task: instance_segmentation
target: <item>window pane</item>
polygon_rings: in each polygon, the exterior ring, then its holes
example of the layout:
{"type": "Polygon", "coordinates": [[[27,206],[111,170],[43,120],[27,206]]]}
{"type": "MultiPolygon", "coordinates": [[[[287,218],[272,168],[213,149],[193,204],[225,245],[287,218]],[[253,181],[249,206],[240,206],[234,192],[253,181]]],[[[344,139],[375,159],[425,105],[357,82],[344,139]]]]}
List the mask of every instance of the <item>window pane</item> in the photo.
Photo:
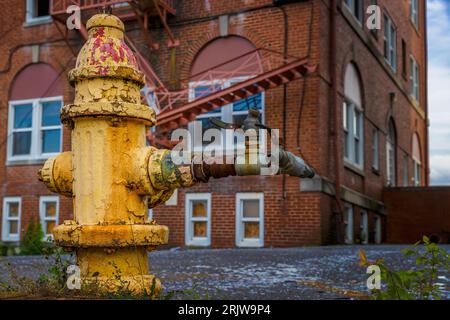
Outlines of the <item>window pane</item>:
{"type": "Polygon", "coordinates": [[[259,237],[259,223],[257,222],[245,222],[244,225],[244,238],[249,239],[258,239],[259,237]]]}
{"type": "Polygon", "coordinates": [[[56,129],[54,130],[43,130],[42,133],[42,153],[53,153],[60,152],[60,134],[61,130],[60,129],[56,129]]]}
{"type": "Polygon", "coordinates": [[[344,145],[345,153],[345,157],[349,159],[350,157],[349,139],[349,136],[347,132],[345,132],[345,138],[344,145]]]}
{"type": "Polygon", "coordinates": [[[194,237],[207,237],[207,222],[197,222],[197,221],[193,223],[194,229],[193,227],[194,231],[193,233],[194,237]]]}
{"type": "Polygon", "coordinates": [[[10,202],[8,205],[9,207],[9,211],[8,209],[9,215],[7,215],[11,218],[18,217],[19,211],[19,203],[10,202]]]}
{"type": "Polygon", "coordinates": [[[354,14],[356,18],[360,21],[362,20],[361,14],[362,12],[362,5],[361,0],[356,0],[354,4],[354,14]]]}
{"type": "Polygon", "coordinates": [[[350,103],[346,103],[346,112],[345,112],[347,129],[351,129],[349,128],[351,124],[352,110],[352,105],[350,103]]]}
{"type": "Polygon", "coordinates": [[[261,110],[262,108],[262,94],[260,93],[255,95],[254,95],[245,99],[243,99],[234,103],[233,104],[233,111],[246,111],[250,109],[254,109],[261,110]]]}
{"type": "Polygon", "coordinates": [[[27,104],[23,105],[20,105],[14,106],[14,129],[23,128],[31,128],[32,126],[32,111],[33,109],[32,104],[27,104]]]}
{"type": "Polygon", "coordinates": [[[259,205],[260,201],[258,200],[242,200],[242,204],[243,208],[242,207],[243,213],[243,217],[246,218],[259,218],[259,205]]]}
{"type": "Polygon", "coordinates": [[[193,201],[192,202],[192,216],[195,217],[207,217],[207,201],[201,200],[195,200],[193,201]]]}
{"type": "Polygon", "coordinates": [[[60,125],[60,116],[61,102],[59,101],[53,101],[51,102],[46,102],[42,103],[42,126],[56,126],[60,125]]]}
{"type": "Polygon", "coordinates": [[[45,202],[45,216],[48,217],[56,217],[56,202],[45,202]]]}
{"type": "Polygon", "coordinates": [[[207,96],[221,89],[220,85],[210,85],[208,86],[203,86],[195,87],[194,90],[194,97],[195,99],[207,96]]]}
{"type": "Polygon", "coordinates": [[[373,168],[378,169],[379,163],[379,145],[378,134],[378,130],[374,129],[373,134],[373,144],[372,148],[373,154],[372,165],[373,163],[373,168]]]}
{"type": "Polygon", "coordinates": [[[9,234],[18,234],[18,221],[9,221],[9,234]]]}
{"type": "Polygon", "coordinates": [[[48,0],[35,0],[35,3],[36,7],[34,13],[35,17],[39,17],[48,16],[49,14],[49,6],[50,1],[48,0]]]}
{"type": "Polygon", "coordinates": [[[56,226],[56,222],[54,221],[46,221],[45,232],[45,234],[52,234],[53,230],[55,227],[56,226]]]}
{"type": "Polygon", "coordinates": [[[357,110],[355,108],[354,112],[354,116],[353,120],[354,120],[353,124],[353,128],[354,134],[357,138],[358,137],[360,136],[360,115],[361,113],[357,110]]]}
{"type": "Polygon", "coordinates": [[[30,154],[31,144],[31,132],[14,132],[13,135],[13,148],[12,153],[14,156],[19,155],[26,155],[30,154]]]}

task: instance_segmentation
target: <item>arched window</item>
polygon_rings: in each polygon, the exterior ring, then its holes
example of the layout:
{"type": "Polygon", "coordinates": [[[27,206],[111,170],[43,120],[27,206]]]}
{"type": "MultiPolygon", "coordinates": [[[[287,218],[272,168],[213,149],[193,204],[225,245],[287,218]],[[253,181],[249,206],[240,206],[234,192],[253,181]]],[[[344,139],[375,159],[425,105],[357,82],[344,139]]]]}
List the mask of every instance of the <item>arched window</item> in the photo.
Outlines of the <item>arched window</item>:
{"type": "MultiPolygon", "coordinates": [[[[261,66],[259,63],[259,56],[255,46],[251,42],[244,38],[237,36],[230,36],[228,37],[215,39],[207,44],[197,55],[191,67],[191,79],[189,85],[189,100],[192,101],[196,99],[204,97],[214,92],[224,89],[254,76],[261,72],[261,66]]],[[[197,121],[201,121],[202,125],[202,134],[211,127],[210,119],[215,118],[229,123],[242,124],[248,112],[249,108],[257,109],[262,113],[261,120],[264,121],[264,93],[259,93],[252,96],[221,107],[197,116],[197,121]]],[[[193,124],[189,126],[193,130],[193,124]]],[[[210,142],[204,142],[206,145],[210,142]]]]}
{"type": "Polygon", "coordinates": [[[421,172],[422,168],[421,161],[421,152],[420,141],[418,136],[416,132],[413,136],[412,149],[413,151],[412,155],[413,161],[413,178],[414,186],[420,186],[422,185],[421,172]]]}
{"type": "Polygon", "coordinates": [[[60,152],[62,145],[62,127],[60,121],[60,110],[62,106],[62,98],[63,92],[61,84],[59,80],[59,74],[49,65],[40,63],[30,65],[21,71],[16,77],[11,87],[10,93],[8,123],[8,142],[7,149],[8,161],[18,161],[43,160],[60,152]]]}
{"type": "Polygon", "coordinates": [[[344,86],[345,98],[343,108],[343,125],[345,137],[344,148],[344,157],[347,162],[361,169],[364,167],[364,122],[362,104],[362,94],[359,75],[354,64],[350,63],[347,67],[345,75],[345,81],[344,86]]]}
{"type": "Polygon", "coordinates": [[[390,119],[388,127],[388,133],[386,139],[386,154],[387,186],[396,186],[396,134],[395,125],[393,119],[390,119]]]}

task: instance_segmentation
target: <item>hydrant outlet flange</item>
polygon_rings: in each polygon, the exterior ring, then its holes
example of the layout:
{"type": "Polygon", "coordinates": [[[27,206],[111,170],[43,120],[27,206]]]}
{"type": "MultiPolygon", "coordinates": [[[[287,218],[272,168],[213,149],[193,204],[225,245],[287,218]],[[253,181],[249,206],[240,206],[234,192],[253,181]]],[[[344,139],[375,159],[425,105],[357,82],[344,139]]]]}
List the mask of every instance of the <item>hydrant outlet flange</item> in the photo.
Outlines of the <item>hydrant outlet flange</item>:
{"type": "Polygon", "coordinates": [[[56,244],[63,247],[69,247],[73,248],[82,247],[95,247],[114,248],[138,246],[150,247],[167,244],[169,231],[166,226],[150,224],[140,224],[108,225],[81,225],[75,223],[71,224],[64,224],[57,227],[53,230],[56,244]]]}
{"type": "Polygon", "coordinates": [[[106,102],[98,102],[94,103],[73,104],[63,107],[61,113],[61,119],[63,123],[71,122],[72,118],[83,117],[87,117],[110,116],[115,118],[124,117],[122,118],[141,120],[146,126],[154,126],[156,122],[156,118],[154,110],[145,105],[136,104],[121,102],[116,102],[112,103],[106,102]]]}

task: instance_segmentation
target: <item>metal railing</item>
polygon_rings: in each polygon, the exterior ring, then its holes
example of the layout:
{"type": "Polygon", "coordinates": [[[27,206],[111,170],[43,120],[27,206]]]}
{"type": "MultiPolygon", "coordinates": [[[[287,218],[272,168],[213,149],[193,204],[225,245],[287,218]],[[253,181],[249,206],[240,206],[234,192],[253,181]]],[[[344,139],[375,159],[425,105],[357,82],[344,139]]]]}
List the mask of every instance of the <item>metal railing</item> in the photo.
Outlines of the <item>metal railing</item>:
{"type": "MultiPolygon", "coordinates": [[[[50,0],[50,15],[57,15],[66,14],[66,11],[69,6],[74,5],[78,6],[81,10],[98,9],[107,6],[116,6],[121,4],[125,4],[133,2],[137,2],[134,0],[50,0]]],[[[174,4],[174,0],[158,0],[159,4],[165,8],[169,8],[173,9],[174,4]]],[[[147,0],[150,4],[151,0],[147,0]]]]}

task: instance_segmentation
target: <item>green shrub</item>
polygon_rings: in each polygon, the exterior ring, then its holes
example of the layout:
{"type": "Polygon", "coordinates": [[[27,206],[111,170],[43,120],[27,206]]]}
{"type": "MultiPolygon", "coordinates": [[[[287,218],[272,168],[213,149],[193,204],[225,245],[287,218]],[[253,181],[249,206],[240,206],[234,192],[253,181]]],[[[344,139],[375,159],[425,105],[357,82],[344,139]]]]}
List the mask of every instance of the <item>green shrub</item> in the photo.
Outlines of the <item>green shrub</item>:
{"type": "Polygon", "coordinates": [[[8,249],[8,245],[2,242],[0,242],[0,256],[6,256],[7,254],[8,249]]]}
{"type": "Polygon", "coordinates": [[[39,255],[43,253],[44,247],[44,240],[43,242],[44,234],[42,228],[41,223],[32,219],[28,224],[24,238],[21,244],[21,253],[25,255],[39,255]]]}
{"type": "Polygon", "coordinates": [[[376,289],[372,291],[372,297],[377,300],[439,300],[445,297],[445,292],[442,285],[439,284],[439,272],[450,273],[450,255],[446,250],[441,248],[436,244],[431,242],[428,237],[423,237],[423,241],[416,243],[412,248],[403,249],[402,252],[405,258],[414,258],[416,267],[412,269],[406,270],[393,271],[386,266],[383,259],[379,259],[374,262],[369,262],[363,250],[360,251],[360,265],[366,267],[371,265],[375,265],[379,267],[381,272],[381,281],[385,286],[379,290],[376,289]]]}

